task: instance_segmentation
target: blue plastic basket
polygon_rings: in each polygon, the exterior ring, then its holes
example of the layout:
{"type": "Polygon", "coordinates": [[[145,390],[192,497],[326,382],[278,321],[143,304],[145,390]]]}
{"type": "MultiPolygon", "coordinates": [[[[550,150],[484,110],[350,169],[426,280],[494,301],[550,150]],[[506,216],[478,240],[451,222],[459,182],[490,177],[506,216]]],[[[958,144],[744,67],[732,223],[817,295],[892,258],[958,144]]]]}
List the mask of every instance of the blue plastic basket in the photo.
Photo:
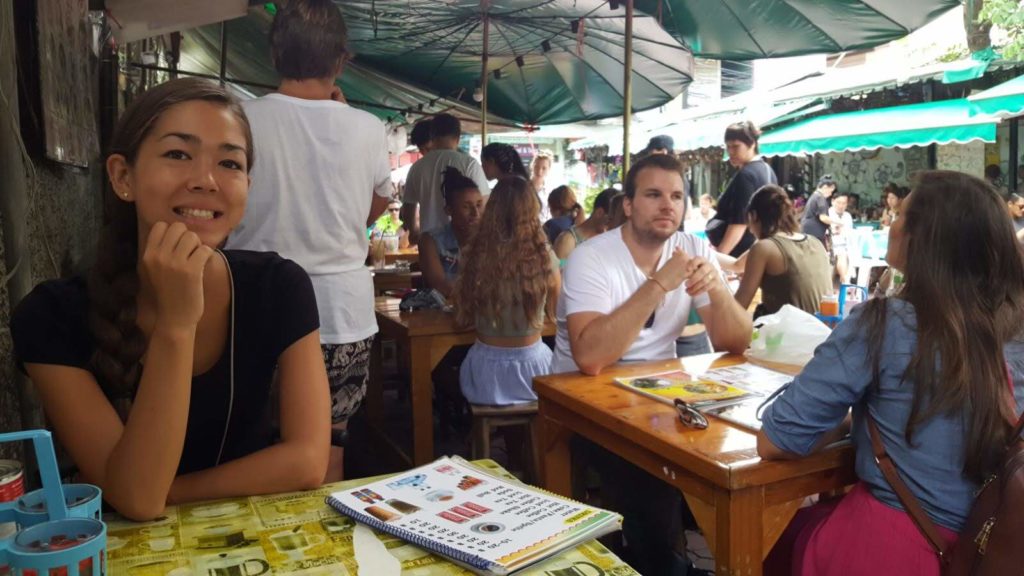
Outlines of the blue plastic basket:
{"type": "Polygon", "coordinates": [[[0,443],[32,440],[44,488],[27,494],[12,502],[0,503],[0,524],[14,522],[18,530],[12,535],[0,540],[0,571],[6,566],[12,576],[102,576],[106,574],[106,526],[101,520],[102,492],[98,487],[86,484],[61,484],[55,457],[51,434],[44,430],[28,431],[0,434],[0,443]]]}

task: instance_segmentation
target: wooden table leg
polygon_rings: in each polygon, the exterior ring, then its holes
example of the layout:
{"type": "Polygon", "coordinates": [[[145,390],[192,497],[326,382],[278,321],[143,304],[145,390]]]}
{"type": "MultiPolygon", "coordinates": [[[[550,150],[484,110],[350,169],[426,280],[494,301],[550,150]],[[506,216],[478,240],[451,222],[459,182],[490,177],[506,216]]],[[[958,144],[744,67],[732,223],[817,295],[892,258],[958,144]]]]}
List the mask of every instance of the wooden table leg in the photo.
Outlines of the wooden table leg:
{"type": "Polygon", "coordinates": [[[550,491],[568,497],[572,497],[571,474],[571,461],[570,440],[572,436],[572,432],[553,419],[548,418],[545,414],[543,401],[536,421],[539,428],[539,442],[536,448],[540,453],[541,475],[544,487],[550,491]]]}
{"type": "Polygon", "coordinates": [[[716,574],[732,576],[760,576],[762,572],[762,562],[764,557],[763,538],[764,487],[753,487],[731,492],[717,489],[715,495],[716,525],[715,550],[716,574]]]}
{"type": "Polygon", "coordinates": [[[413,464],[417,466],[431,462],[434,458],[433,427],[433,407],[431,371],[431,345],[427,338],[412,338],[409,343],[411,397],[412,413],[413,451],[413,464]]]}
{"type": "Polygon", "coordinates": [[[373,341],[371,349],[370,368],[370,380],[365,399],[367,417],[370,423],[379,428],[383,425],[383,387],[384,381],[382,357],[382,344],[383,338],[378,335],[373,341]]]}

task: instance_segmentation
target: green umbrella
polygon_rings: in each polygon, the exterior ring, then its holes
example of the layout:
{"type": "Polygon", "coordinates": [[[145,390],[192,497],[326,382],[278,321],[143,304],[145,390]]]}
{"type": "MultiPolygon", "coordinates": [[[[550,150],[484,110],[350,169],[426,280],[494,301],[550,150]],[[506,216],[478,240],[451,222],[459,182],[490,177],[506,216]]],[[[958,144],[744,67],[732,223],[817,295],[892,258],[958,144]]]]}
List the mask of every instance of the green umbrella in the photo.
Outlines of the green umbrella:
{"type": "Polygon", "coordinates": [[[658,17],[668,31],[691,48],[694,54],[709,58],[742,60],[816,53],[829,53],[873,47],[904,36],[947,11],[961,4],[961,0],[635,0],[636,8],[658,17]]]}
{"type": "MultiPolygon", "coordinates": [[[[603,0],[446,0],[335,0],[346,18],[357,63],[445,95],[464,90],[462,100],[470,104],[481,77],[481,62],[486,58],[488,78],[488,110],[509,119],[531,125],[566,123],[622,115],[623,100],[626,17],[623,9],[613,10],[603,0]]],[[[693,61],[690,52],[665,32],[651,16],[636,16],[633,28],[632,104],[637,111],[657,107],[679,95],[692,79],[693,61]]]]}
{"type": "MultiPolygon", "coordinates": [[[[410,112],[408,120],[414,120],[419,113],[428,114],[445,111],[452,113],[464,121],[474,123],[479,121],[479,113],[475,108],[422,88],[411,85],[351,62],[344,71],[339,83],[350,104],[373,113],[382,119],[400,122],[400,116],[406,111],[410,112]]],[[[268,36],[270,16],[261,10],[253,10],[247,17],[224,22],[227,29],[227,53],[226,78],[237,83],[251,94],[260,95],[273,90],[277,86],[279,79],[271,63],[268,36]]],[[[221,24],[193,28],[183,33],[182,52],[180,68],[183,72],[215,76],[219,73],[221,24]]],[[[498,117],[490,119],[497,124],[515,126],[509,120],[498,117]]]]}

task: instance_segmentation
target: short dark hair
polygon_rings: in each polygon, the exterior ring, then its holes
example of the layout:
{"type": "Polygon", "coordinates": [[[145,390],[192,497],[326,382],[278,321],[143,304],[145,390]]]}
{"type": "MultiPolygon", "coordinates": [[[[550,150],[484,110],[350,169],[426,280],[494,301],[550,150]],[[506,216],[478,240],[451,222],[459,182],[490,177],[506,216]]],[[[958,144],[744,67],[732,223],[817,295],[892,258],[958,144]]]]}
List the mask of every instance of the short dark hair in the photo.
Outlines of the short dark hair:
{"type": "Polygon", "coordinates": [[[418,147],[423,147],[431,141],[431,119],[424,119],[415,123],[410,135],[410,140],[412,144],[418,147]]]}
{"type": "Polygon", "coordinates": [[[330,0],[292,0],[278,10],[272,24],[269,35],[273,63],[279,75],[284,78],[300,80],[304,79],[333,77],[348,54],[347,41],[348,37],[346,24],[338,7],[330,0]]]}
{"type": "Polygon", "coordinates": [[[599,193],[595,198],[593,205],[593,210],[603,209],[605,213],[610,215],[611,211],[611,205],[614,198],[622,194],[620,191],[615,188],[606,188],[599,193]]]}
{"type": "Polygon", "coordinates": [[[441,113],[433,117],[430,123],[430,131],[431,139],[436,139],[452,137],[457,138],[461,137],[461,125],[459,120],[451,114],[441,113]]]}
{"type": "Polygon", "coordinates": [[[818,179],[817,187],[826,186],[831,186],[837,189],[837,184],[834,178],[831,174],[825,174],[818,179]]]}
{"type": "Polygon", "coordinates": [[[624,184],[624,193],[626,197],[632,200],[635,196],[636,192],[636,181],[640,172],[646,169],[654,168],[678,173],[683,180],[685,189],[685,177],[683,164],[674,155],[668,155],[658,154],[648,156],[636,162],[630,169],[626,177],[624,184]]]}
{"type": "Polygon", "coordinates": [[[760,187],[753,195],[747,207],[747,214],[755,214],[761,229],[760,239],[767,238],[780,231],[789,234],[797,233],[800,229],[797,222],[793,205],[784,189],[776,185],[771,184],[760,187]]]}
{"type": "Polygon", "coordinates": [[[650,139],[645,149],[646,151],[661,150],[667,150],[671,153],[674,149],[674,141],[672,137],[667,135],[657,135],[650,139]]]}
{"type": "Polygon", "coordinates": [[[725,132],[724,141],[739,141],[756,149],[758,141],[762,133],[755,123],[749,121],[743,121],[731,124],[727,127],[725,132]]]}

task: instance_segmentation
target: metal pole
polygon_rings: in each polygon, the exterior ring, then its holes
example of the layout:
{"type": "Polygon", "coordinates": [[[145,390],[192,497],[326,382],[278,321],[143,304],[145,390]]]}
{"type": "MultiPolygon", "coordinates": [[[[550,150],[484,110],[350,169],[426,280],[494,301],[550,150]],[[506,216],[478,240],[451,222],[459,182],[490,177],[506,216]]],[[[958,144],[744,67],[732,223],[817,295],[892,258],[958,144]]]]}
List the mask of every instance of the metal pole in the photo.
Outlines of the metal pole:
{"type": "Polygon", "coordinates": [[[1019,173],[1019,123],[1020,117],[1014,117],[1009,120],[1008,125],[1010,131],[1009,138],[1009,153],[1008,176],[1009,180],[1007,189],[1015,193],[1021,193],[1018,183],[1019,173]]]}
{"type": "Polygon", "coordinates": [[[221,22],[220,56],[219,81],[221,86],[225,85],[227,58],[227,47],[228,35],[226,25],[226,21],[221,22]]]}
{"type": "Polygon", "coordinates": [[[480,4],[483,23],[483,42],[481,66],[481,92],[482,96],[481,105],[481,146],[487,146],[487,121],[488,99],[488,84],[489,18],[487,14],[488,8],[489,0],[481,0],[480,4]]]}
{"type": "Polygon", "coordinates": [[[623,180],[630,169],[630,132],[632,97],[632,66],[633,0],[625,0],[625,7],[626,11],[625,38],[623,106],[623,180]]]}

